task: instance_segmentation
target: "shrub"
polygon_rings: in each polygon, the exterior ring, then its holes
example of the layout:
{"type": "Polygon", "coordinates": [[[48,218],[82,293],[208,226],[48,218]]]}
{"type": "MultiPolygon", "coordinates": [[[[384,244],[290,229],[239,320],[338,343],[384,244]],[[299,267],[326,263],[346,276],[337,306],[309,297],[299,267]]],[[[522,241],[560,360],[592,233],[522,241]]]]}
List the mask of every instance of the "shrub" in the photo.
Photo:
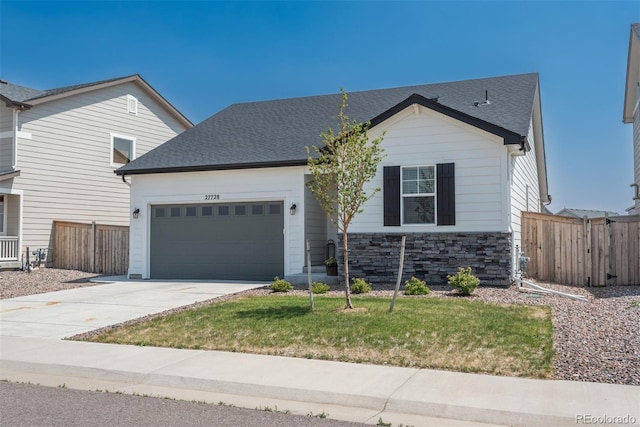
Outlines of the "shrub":
{"type": "Polygon", "coordinates": [[[480,281],[476,276],[472,274],[470,266],[465,268],[460,267],[456,275],[451,275],[447,276],[448,280],[448,284],[458,290],[459,293],[463,295],[469,295],[476,289],[480,282],[480,281]]]}
{"type": "Polygon", "coordinates": [[[270,286],[270,289],[274,292],[287,292],[295,288],[287,281],[276,276],[270,286]]]}
{"type": "Polygon", "coordinates": [[[411,279],[405,282],[405,292],[404,290],[405,295],[425,295],[430,293],[430,289],[426,286],[426,282],[415,277],[412,277],[411,279]]]}
{"type": "Polygon", "coordinates": [[[323,294],[327,293],[330,289],[329,285],[321,282],[313,282],[312,285],[312,293],[317,294],[323,294]]]}
{"type": "Polygon", "coordinates": [[[371,291],[372,289],[370,284],[368,283],[363,279],[358,278],[354,278],[352,283],[351,290],[353,294],[358,294],[367,293],[371,291]]]}
{"type": "Polygon", "coordinates": [[[325,265],[328,266],[337,266],[337,259],[333,257],[329,257],[329,258],[325,260],[325,265]]]}

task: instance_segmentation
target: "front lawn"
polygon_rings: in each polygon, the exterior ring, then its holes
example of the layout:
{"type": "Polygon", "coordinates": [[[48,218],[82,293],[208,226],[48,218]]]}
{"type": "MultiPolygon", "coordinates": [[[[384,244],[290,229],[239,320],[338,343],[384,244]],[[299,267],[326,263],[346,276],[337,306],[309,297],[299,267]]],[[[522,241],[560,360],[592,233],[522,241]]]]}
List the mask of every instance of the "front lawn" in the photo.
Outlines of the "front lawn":
{"type": "Polygon", "coordinates": [[[393,313],[388,313],[390,299],[375,297],[354,297],[356,312],[341,312],[345,298],[328,296],[315,297],[315,312],[308,311],[308,297],[271,295],[244,297],[178,313],[117,329],[91,338],[95,342],[230,351],[412,367],[419,367],[515,376],[550,377],[553,356],[551,310],[546,306],[503,306],[462,299],[418,298],[403,298],[397,302],[393,313]]]}

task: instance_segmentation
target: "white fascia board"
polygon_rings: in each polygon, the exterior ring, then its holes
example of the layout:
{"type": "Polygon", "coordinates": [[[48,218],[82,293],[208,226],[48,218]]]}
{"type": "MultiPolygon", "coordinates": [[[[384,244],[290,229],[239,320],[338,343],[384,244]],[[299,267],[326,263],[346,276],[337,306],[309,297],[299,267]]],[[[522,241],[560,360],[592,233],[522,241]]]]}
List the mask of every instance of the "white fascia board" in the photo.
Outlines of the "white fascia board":
{"type": "Polygon", "coordinates": [[[634,112],[638,105],[637,92],[638,88],[637,87],[640,76],[640,41],[634,33],[633,29],[630,29],[630,35],[629,48],[626,75],[625,94],[623,110],[623,123],[633,123],[634,112]]]}
{"type": "Polygon", "coordinates": [[[550,203],[547,174],[545,147],[544,140],[543,123],[541,107],[540,89],[538,83],[534,97],[534,101],[532,115],[532,120],[534,140],[534,148],[536,157],[540,197],[540,201],[545,204],[550,203]]]}

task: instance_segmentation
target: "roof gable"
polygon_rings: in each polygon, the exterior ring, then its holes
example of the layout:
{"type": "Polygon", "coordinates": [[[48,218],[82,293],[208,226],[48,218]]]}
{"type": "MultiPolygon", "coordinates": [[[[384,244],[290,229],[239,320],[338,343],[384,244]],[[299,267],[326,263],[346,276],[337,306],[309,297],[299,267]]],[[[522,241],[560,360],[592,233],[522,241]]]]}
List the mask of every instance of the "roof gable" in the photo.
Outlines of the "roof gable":
{"type": "MultiPolygon", "coordinates": [[[[337,94],[237,104],[228,107],[155,149],[119,169],[118,174],[130,174],[209,170],[292,165],[302,165],[307,163],[306,147],[321,144],[321,134],[330,128],[337,129],[339,125],[336,116],[343,96],[337,94]]],[[[350,119],[365,122],[379,120],[386,115],[398,113],[394,109],[408,102],[420,102],[427,106],[479,127],[490,128],[490,132],[502,135],[508,143],[518,143],[528,135],[535,96],[538,89],[538,73],[527,74],[357,92],[349,93],[347,113],[350,119]],[[484,103],[486,92],[490,102],[484,103]],[[438,97],[438,102],[432,101],[432,97],[438,97]]]]}
{"type": "Polygon", "coordinates": [[[194,125],[178,110],[156,91],[139,75],[136,74],[128,76],[75,85],[65,87],[46,90],[38,90],[16,85],[6,82],[0,82],[0,98],[9,106],[16,106],[22,108],[31,108],[32,106],[83,93],[129,82],[133,82],[137,84],[178,119],[185,127],[190,128],[194,125]]]}
{"type": "Polygon", "coordinates": [[[411,96],[383,113],[370,120],[371,128],[393,116],[412,105],[416,104],[435,111],[455,119],[503,138],[505,144],[519,144],[524,145],[524,137],[514,132],[478,118],[443,105],[438,102],[437,98],[430,99],[418,94],[412,94],[411,96]]]}

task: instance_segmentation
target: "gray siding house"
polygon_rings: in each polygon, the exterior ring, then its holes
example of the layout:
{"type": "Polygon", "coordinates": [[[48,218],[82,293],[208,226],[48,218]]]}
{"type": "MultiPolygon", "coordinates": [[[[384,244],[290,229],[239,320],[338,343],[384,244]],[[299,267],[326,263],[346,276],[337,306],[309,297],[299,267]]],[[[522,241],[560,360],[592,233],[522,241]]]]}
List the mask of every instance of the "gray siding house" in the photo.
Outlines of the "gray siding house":
{"type": "MultiPolygon", "coordinates": [[[[347,113],[351,119],[371,122],[370,138],[386,132],[382,147],[386,155],[368,189],[381,188],[381,192],[368,201],[350,226],[350,255],[352,275],[378,283],[395,283],[400,236],[407,235],[406,276],[417,275],[433,284],[441,283],[460,266],[471,266],[485,283],[509,283],[520,239],[521,211],[540,212],[549,201],[538,73],[525,74],[349,93],[347,113]]],[[[310,179],[306,147],[321,144],[321,134],[331,127],[336,130],[341,94],[234,104],[117,170],[117,174],[131,180],[131,209],[141,213],[131,221],[129,277],[141,278],[180,278],[270,280],[276,275],[287,277],[302,273],[305,266],[305,240],[311,241],[311,267],[323,265],[330,239],[340,248],[339,237],[304,184],[310,179]]]]}
{"type": "Polygon", "coordinates": [[[119,78],[48,90],[36,90],[0,80],[0,206],[0,268],[20,266],[27,246],[32,250],[51,247],[52,224],[54,220],[121,225],[129,225],[129,183],[114,175],[114,170],[192,127],[192,123],[138,75],[119,78]]]}
{"type": "Polygon", "coordinates": [[[632,197],[634,204],[626,211],[630,214],[640,214],[640,106],[640,23],[631,24],[626,79],[625,93],[623,111],[623,123],[632,123],[633,127],[633,147],[634,169],[634,181],[631,185],[633,189],[632,197]]]}

